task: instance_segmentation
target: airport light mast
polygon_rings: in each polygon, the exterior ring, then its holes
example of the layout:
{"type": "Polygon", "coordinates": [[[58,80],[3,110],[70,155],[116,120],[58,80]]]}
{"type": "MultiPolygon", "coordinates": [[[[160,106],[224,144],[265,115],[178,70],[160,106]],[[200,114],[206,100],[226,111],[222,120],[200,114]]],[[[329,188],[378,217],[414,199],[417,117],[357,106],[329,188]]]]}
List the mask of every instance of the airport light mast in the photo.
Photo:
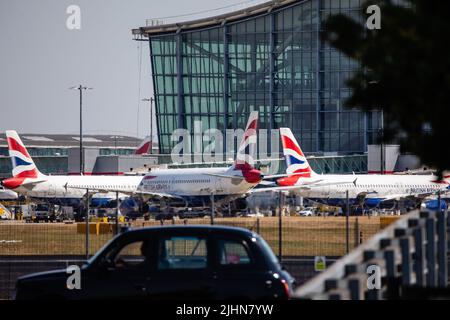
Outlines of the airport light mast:
{"type": "Polygon", "coordinates": [[[91,90],[94,88],[90,87],[86,87],[84,86],[81,85],[77,86],[71,87],[68,89],[75,90],[79,90],[79,94],[80,112],[80,134],[79,138],[80,146],[80,175],[84,175],[84,168],[83,149],[83,144],[82,123],[82,110],[83,112],[82,105],[82,100],[83,90],[91,90]]]}
{"type": "Polygon", "coordinates": [[[145,98],[141,100],[143,101],[150,102],[150,149],[149,147],[151,155],[153,152],[153,104],[154,98],[152,97],[150,98],[145,98]]]}
{"type": "MultiPolygon", "coordinates": [[[[383,108],[380,108],[381,117],[380,122],[379,135],[380,133],[380,173],[382,176],[385,172],[385,168],[384,163],[385,161],[384,150],[384,115],[383,108]]],[[[369,81],[368,85],[378,85],[380,81],[376,80],[369,81]]]]}

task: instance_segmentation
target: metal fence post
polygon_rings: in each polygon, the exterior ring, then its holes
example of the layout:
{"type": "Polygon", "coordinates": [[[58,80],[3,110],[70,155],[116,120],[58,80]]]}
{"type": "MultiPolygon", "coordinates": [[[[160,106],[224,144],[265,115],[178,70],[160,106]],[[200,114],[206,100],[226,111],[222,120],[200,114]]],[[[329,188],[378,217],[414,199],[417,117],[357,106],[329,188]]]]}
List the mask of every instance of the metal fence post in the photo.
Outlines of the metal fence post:
{"type": "Polygon", "coordinates": [[[85,224],[86,228],[85,233],[85,244],[86,260],[90,259],[89,258],[89,231],[90,233],[89,226],[89,218],[90,204],[89,193],[89,189],[86,189],[86,196],[87,194],[86,201],[86,211],[85,224]]]}
{"type": "Polygon", "coordinates": [[[346,252],[348,255],[349,251],[349,213],[350,209],[349,202],[349,192],[347,189],[346,194],[346,252]]]}
{"type": "Polygon", "coordinates": [[[119,206],[120,208],[119,201],[119,193],[120,192],[116,191],[116,199],[117,203],[116,204],[116,212],[115,219],[116,217],[115,224],[115,234],[117,235],[119,232],[119,206]]]}
{"type": "Polygon", "coordinates": [[[359,245],[359,224],[358,217],[356,217],[355,224],[354,241],[354,247],[360,246],[359,245]]]}
{"type": "Polygon", "coordinates": [[[257,217],[257,226],[256,224],[257,233],[260,234],[260,219],[261,218],[257,217]]]}
{"type": "Polygon", "coordinates": [[[279,234],[278,241],[278,254],[280,262],[282,261],[282,191],[279,191],[279,210],[278,229],[279,229],[278,236],[279,234]]]}
{"type": "Polygon", "coordinates": [[[211,193],[211,225],[214,225],[215,207],[215,204],[214,193],[211,193]]]}

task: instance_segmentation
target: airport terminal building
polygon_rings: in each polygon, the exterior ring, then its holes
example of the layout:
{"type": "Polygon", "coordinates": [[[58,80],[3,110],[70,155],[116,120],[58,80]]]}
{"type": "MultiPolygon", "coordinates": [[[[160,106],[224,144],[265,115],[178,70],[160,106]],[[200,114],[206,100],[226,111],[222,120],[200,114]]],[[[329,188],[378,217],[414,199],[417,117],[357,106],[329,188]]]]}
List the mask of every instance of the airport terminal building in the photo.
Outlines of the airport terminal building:
{"type": "Polygon", "coordinates": [[[183,128],[193,131],[194,121],[200,120],[204,129],[217,128],[223,132],[227,129],[244,128],[250,110],[260,111],[260,128],[271,130],[290,126],[307,154],[344,156],[367,153],[367,145],[376,143],[376,137],[381,133],[381,114],[378,110],[368,113],[343,108],[344,101],[351,93],[345,82],[359,66],[357,62],[353,61],[321,40],[319,33],[327,16],[339,12],[344,13],[362,22],[361,9],[362,0],[280,0],[271,1],[241,10],[217,16],[192,21],[166,24],[158,22],[152,25],[133,30],[136,40],[149,40],[157,118],[160,152],[169,153],[176,142],[171,141],[171,135],[174,129],[183,128]]]}
{"type": "MultiPolygon", "coordinates": [[[[139,168],[145,164],[151,165],[157,162],[153,155],[134,155],[137,147],[143,140],[134,137],[119,135],[84,135],[83,140],[85,174],[124,174],[124,172],[129,172],[131,168],[139,168]]],[[[63,134],[26,134],[21,134],[21,138],[36,165],[42,173],[46,174],[57,175],[80,174],[79,138],[77,135],[63,134]]],[[[0,133],[0,180],[11,177],[12,166],[10,158],[8,154],[8,145],[6,137],[4,133],[0,133]]]]}

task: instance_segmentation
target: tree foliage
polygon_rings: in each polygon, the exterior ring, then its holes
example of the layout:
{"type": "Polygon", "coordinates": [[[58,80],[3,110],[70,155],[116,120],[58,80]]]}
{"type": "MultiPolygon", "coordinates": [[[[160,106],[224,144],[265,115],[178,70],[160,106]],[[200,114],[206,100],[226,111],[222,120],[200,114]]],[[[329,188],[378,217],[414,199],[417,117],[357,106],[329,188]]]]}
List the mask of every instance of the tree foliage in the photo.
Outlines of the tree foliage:
{"type": "Polygon", "coordinates": [[[406,5],[399,6],[388,0],[380,1],[367,1],[363,6],[361,13],[365,21],[371,15],[366,13],[367,6],[375,4],[381,8],[381,30],[372,30],[342,14],[330,16],[325,22],[325,29],[321,37],[334,47],[361,63],[362,67],[347,83],[352,90],[352,95],[345,103],[346,107],[360,109],[364,111],[383,109],[385,128],[383,138],[384,142],[396,141],[400,143],[402,152],[411,152],[419,156],[422,162],[439,170],[450,169],[449,143],[450,121],[450,54],[449,50],[450,36],[450,1],[414,0],[403,1],[406,5]]]}

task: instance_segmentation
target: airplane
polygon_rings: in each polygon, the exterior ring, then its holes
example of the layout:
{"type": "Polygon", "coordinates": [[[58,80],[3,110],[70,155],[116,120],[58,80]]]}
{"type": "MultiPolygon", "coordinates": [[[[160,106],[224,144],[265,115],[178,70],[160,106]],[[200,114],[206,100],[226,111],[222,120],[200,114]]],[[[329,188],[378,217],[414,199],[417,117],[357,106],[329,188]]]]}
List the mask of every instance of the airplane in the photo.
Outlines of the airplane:
{"type": "Polygon", "coordinates": [[[161,199],[178,200],[190,206],[205,206],[214,201],[219,204],[231,201],[244,195],[261,182],[263,176],[261,172],[254,168],[254,160],[253,155],[256,147],[257,133],[258,111],[251,112],[234,162],[230,167],[165,169],[155,170],[145,175],[136,193],[148,198],[156,197],[161,199]]]}
{"type": "Polygon", "coordinates": [[[422,200],[438,192],[448,192],[450,175],[444,176],[444,180],[440,180],[434,175],[399,175],[389,174],[385,175],[359,174],[317,174],[310,166],[296,139],[289,128],[280,128],[280,136],[282,141],[283,151],[287,167],[286,176],[275,180],[278,187],[266,188],[273,190],[286,190],[300,195],[313,201],[334,206],[342,206],[346,205],[347,190],[350,204],[355,205],[364,204],[369,207],[377,207],[380,203],[391,200],[422,200]]]}
{"type": "Polygon", "coordinates": [[[0,187],[0,200],[16,200],[18,199],[18,195],[16,192],[6,189],[2,187],[0,187]]]}
{"type": "Polygon", "coordinates": [[[144,138],[144,139],[136,149],[134,152],[135,155],[139,155],[150,154],[152,153],[152,146],[153,142],[150,136],[148,136],[144,138]]]}
{"type": "Polygon", "coordinates": [[[81,199],[86,193],[88,189],[92,193],[119,192],[130,195],[138,195],[147,200],[154,198],[174,200],[180,200],[189,205],[196,206],[203,206],[209,203],[212,195],[218,203],[232,200],[242,196],[260,182],[263,176],[261,172],[253,167],[254,162],[253,155],[256,145],[256,133],[258,117],[258,112],[254,111],[250,115],[234,164],[227,168],[198,168],[154,170],[145,176],[47,176],[39,172],[17,133],[13,131],[6,131],[9,148],[9,152],[13,165],[13,177],[2,181],[2,185],[21,194],[36,198],[75,200],[81,199]]]}
{"type": "MultiPolygon", "coordinates": [[[[39,171],[34,162],[16,131],[8,130],[6,134],[11,159],[13,168],[12,173],[12,177],[2,181],[1,184],[5,188],[26,196],[46,200],[51,203],[66,205],[76,206],[80,205],[80,201],[86,194],[88,189],[93,191],[99,189],[105,192],[118,192],[127,194],[136,191],[143,177],[141,176],[76,176],[70,175],[51,176],[43,174],[39,171]]],[[[105,198],[111,199],[111,195],[105,195],[105,198]]]]}

